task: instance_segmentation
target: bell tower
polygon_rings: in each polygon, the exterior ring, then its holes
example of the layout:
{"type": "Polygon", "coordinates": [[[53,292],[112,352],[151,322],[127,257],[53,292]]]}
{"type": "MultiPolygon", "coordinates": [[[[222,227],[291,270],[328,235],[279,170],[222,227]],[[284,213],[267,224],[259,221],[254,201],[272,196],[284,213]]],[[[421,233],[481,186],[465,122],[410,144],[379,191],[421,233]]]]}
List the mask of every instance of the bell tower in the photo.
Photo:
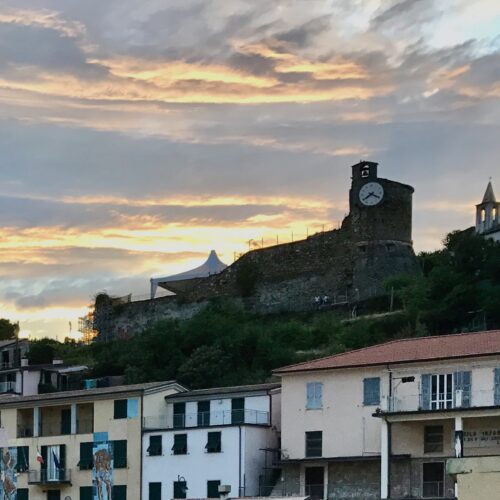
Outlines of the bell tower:
{"type": "Polygon", "coordinates": [[[500,229],[499,214],[500,204],[496,199],[491,180],[490,180],[487,186],[482,202],[476,206],[476,233],[481,234],[487,234],[500,229]]]}

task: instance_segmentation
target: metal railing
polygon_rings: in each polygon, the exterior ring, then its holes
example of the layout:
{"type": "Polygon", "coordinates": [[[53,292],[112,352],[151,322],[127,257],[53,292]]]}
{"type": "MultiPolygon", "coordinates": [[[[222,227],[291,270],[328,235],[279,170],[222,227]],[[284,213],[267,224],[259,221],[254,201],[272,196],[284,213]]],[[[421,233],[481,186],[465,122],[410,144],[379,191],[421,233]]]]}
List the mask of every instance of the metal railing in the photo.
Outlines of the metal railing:
{"type": "Polygon", "coordinates": [[[444,481],[424,481],[422,484],[422,498],[435,498],[444,497],[444,481]]]}
{"type": "Polygon", "coordinates": [[[422,393],[407,394],[399,396],[397,395],[390,397],[383,397],[381,401],[381,409],[385,412],[391,413],[421,411],[436,411],[448,409],[454,409],[495,406],[495,396],[493,390],[484,390],[468,392],[466,393],[461,390],[456,390],[446,396],[441,398],[423,397],[422,393]]]}
{"type": "Polygon", "coordinates": [[[28,484],[41,484],[45,485],[61,483],[71,483],[71,469],[42,469],[38,470],[28,470],[28,484]]]}
{"type": "Polygon", "coordinates": [[[259,425],[270,425],[269,412],[265,411],[245,409],[246,410],[224,410],[208,412],[190,413],[169,415],[164,415],[145,417],[143,424],[145,429],[166,428],[177,428],[211,426],[248,424],[259,425]]]}
{"type": "Polygon", "coordinates": [[[16,388],[16,383],[14,382],[0,382],[0,393],[4,393],[15,392],[16,388]]]}
{"type": "Polygon", "coordinates": [[[20,438],[29,437],[33,437],[33,430],[34,432],[33,424],[22,424],[17,426],[17,437],[20,438]]]}

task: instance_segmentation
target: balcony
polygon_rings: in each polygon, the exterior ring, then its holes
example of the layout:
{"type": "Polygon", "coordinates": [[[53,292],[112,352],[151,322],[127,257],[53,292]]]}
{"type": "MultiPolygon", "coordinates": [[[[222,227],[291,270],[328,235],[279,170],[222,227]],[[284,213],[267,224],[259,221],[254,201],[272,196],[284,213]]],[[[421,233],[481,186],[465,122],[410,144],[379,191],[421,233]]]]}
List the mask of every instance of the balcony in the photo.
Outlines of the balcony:
{"type": "Polygon", "coordinates": [[[434,411],[455,410],[467,408],[484,408],[495,406],[494,393],[492,390],[476,391],[466,393],[462,390],[455,390],[444,394],[434,395],[424,398],[423,393],[408,394],[382,398],[381,406],[381,410],[385,413],[426,412],[434,411]]]}
{"type": "Polygon", "coordinates": [[[0,382],[0,393],[10,393],[15,392],[16,388],[16,383],[14,382],[0,382]]]}
{"type": "Polygon", "coordinates": [[[55,469],[51,470],[47,469],[43,469],[39,470],[28,470],[28,484],[44,485],[65,484],[71,484],[71,469],[55,469]]]}
{"type": "Polygon", "coordinates": [[[150,417],[144,417],[144,429],[165,429],[188,428],[228,425],[270,425],[270,421],[269,412],[265,411],[245,409],[246,410],[226,410],[207,412],[192,413],[154,416],[150,417]]]}

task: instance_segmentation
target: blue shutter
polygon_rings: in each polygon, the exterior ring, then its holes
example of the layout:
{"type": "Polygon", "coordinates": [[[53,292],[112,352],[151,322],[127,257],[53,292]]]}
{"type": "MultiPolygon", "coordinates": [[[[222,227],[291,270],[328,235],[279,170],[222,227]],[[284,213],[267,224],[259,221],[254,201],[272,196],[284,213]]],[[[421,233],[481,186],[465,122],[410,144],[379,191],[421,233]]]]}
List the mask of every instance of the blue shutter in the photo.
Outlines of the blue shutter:
{"type": "Polygon", "coordinates": [[[494,404],[496,405],[500,405],[500,368],[496,368],[494,371],[494,404]]]}
{"type": "Polygon", "coordinates": [[[431,398],[431,374],[423,374],[421,377],[421,408],[424,410],[429,410],[431,406],[430,402],[431,398]]]}
{"type": "Polygon", "coordinates": [[[454,379],[455,391],[460,390],[462,391],[462,407],[471,407],[471,371],[464,371],[462,372],[454,372],[454,379]]]}
{"type": "Polygon", "coordinates": [[[313,408],[314,394],[315,392],[314,387],[314,383],[307,383],[306,408],[313,408]]]}
{"type": "Polygon", "coordinates": [[[380,404],[380,378],[365,378],[363,381],[363,404],[368,406],[369,405],[376,405],[380,404]]]}
{"type": "Polygon", "coordinates": [[[322,402],[322,390],[323,384],[319,382],[315,384],[315,398],[316,408],[321,408],[323,407],[322,402]]]}

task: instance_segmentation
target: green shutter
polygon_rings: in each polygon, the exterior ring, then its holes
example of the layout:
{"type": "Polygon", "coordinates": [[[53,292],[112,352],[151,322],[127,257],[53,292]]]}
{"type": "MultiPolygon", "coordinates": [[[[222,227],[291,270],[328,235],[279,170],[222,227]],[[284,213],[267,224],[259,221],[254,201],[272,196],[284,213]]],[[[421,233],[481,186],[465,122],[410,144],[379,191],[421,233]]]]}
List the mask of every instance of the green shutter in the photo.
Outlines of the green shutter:
{"type": "Polygon", "coordinates": [[[114,468],[127,468],[127,440],[119,440],[117,441],[113,441],[113,455],[114,463],[113,461],[114,468]]]}
{"type": "Polygon", "coordinates": [[[80,500],[94,500],[93,491],[93,487],[91,486],[83,486],[85,487],[80,487],[80,500]]]}
{"type": "Polygon", "coordinates": [[[16,469],[17,473],[26,472],[29,470],[29,446],[18,446],[17,449],[17,458],[16,469]]]}
{"type": "Polygon", "coordinates": [[[91,470],[93,467],[93,442],[81,442],[80,445],[80,449],[79,470],[91,470]]]}
{"type": "Polygon", "coordinates": [[[29,500],[29,489],[25,488],[21,489],[17,489],[17,500],[29,500]]]}
{"type": "Polygon", "coordinates": [[[149,437],[149,446],[147,450],[149,456],[158,456],[162,455],[162,436],[160,435],[154,435],[149,437]]]}
{"type": "Polygon", "coordinates": [[[65,409],[61,410],[61,434],[64,435],[71,434],[71,409],[65,409]]]}
{"type": "Polygon", "coordinates": [[[147,500],[161,500],[161,486],[162,486],[161,482],[156,482],[152,483],[149,483],[149,499],[147,500]]]}
{"type": "Polygon", "coordinates": [[[114,419],[126,419],[127,417],[127,399],[122,399],[124,400],[115,400],[114,403],[114,419]]]}
{"type": "Polygon", "coordinates": [[[174,437],[174,444],[172,448],[173,453],[174,455],[178,455],[187,454],[187,434],[175,434],[174,437]]]}
{"type": "Polygon", "coordinates": [[[218,481],[212,480],[211,481],[207,481],[207,498],[219,498],[220,496],[219,491],[218,489],[221,483],[221,481],[217,480],[218,481]]]}
{"type": "Polygon", "coordinates": [[[124,485],[114,485],[112,491],[113,495],[113,500],[126,500],[127,494],[127,487],[124,485]]]}
{"type": "Polygon", "coordinates": [[[216,453],[221,452],[221,432],[208,432],[207,440],[206,449],[208,453],[216,453]]]}
{"type": "Polygon", "coordinates": [[[42,446],[41,449],[41,453],[42,459],[41,468],[42,470],[46,470],[47,468],[47,461],[48,455],[47,450],[47,446],[42,446]]]}

